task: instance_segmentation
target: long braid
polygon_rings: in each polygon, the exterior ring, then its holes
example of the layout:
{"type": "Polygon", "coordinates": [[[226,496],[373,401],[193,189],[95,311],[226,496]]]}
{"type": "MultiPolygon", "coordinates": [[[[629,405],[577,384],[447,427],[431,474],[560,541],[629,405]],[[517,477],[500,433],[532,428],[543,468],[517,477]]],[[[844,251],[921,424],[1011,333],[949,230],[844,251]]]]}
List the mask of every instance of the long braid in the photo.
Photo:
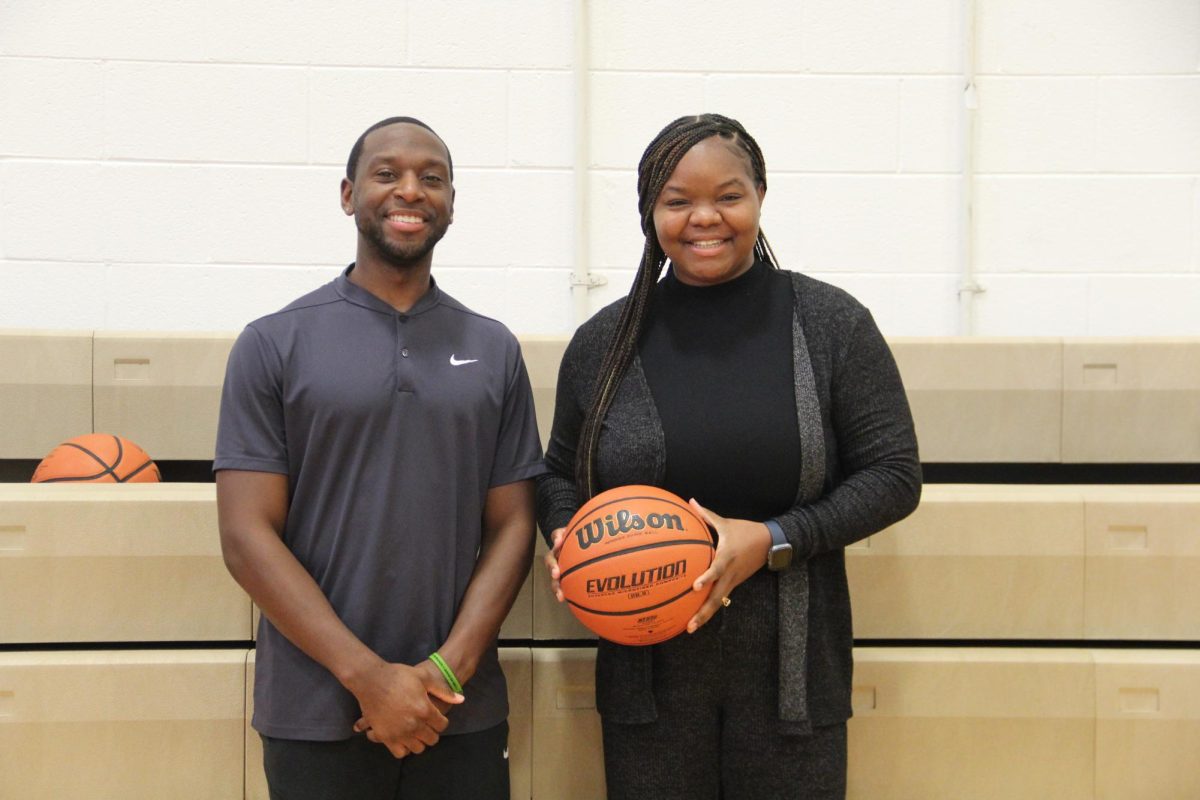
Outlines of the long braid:
{"type": "MultiPolygon", "coordinates": [[[[654,228],[653,213],[659,195],[682,158],[696,144],[713,136],[720,136],[736,143],[747,154],[755,181],[766,189],[765,161],[757,143],[737,121],[717,114],[704,114],[680,118],[667,125],[648,145],[639,163],[638,174],[638,201],[645,241],[641,262],[600,366],[590,406],[581,429],[576,454],[576,483],[579,502],[585,502],[596,493],[596,457],[603,421],[612,403],[624,374],[635,355],[654,287],[667,260],[654,228]]],[[[760,227],[754,246],[755,257],[778,269],[776,258],[760,227]]]]}

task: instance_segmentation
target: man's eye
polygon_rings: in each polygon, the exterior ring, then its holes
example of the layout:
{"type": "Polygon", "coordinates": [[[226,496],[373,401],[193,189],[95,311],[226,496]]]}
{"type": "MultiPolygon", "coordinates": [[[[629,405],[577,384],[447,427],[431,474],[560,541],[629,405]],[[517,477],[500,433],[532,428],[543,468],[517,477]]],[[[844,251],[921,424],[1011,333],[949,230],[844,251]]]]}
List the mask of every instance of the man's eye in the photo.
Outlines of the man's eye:
{"type": "Polygon", "coordinates": [[[742,195],[738,194],[727,194],[722,197],[721,200],[727,202],[735,202],[741,199],[742,195]]]}
{"type": "Polygon", "coordinates": [[[426,183],[433,184],[439,184],[443,183],[443,179],[437,175],[426,175],[422,177],[426,183]]]}
{"type": "Polygon", "coordinates": [[[390,180],[395,178],[395,174],[389,170],[381,170],[377,173],[377,177],[382,178],[380,179],[390,180]]]}

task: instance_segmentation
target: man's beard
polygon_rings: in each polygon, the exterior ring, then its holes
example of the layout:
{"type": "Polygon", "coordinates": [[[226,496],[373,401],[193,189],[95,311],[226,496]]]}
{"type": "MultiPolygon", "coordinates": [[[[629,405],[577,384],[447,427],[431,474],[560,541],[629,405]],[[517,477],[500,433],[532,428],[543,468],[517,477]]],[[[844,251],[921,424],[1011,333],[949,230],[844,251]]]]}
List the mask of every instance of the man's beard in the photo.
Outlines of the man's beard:
{"type": "Polygon", "coordinates": [[[431,226],[422,240],[409,243],[390,240],[385,236],[381,226],[377,220],[356,218],[356,225],[359,231],[386,263],[394,267],[404,269],[410,268],[428,256],[447,231],[448,223],[438,223],[431,226]]]}

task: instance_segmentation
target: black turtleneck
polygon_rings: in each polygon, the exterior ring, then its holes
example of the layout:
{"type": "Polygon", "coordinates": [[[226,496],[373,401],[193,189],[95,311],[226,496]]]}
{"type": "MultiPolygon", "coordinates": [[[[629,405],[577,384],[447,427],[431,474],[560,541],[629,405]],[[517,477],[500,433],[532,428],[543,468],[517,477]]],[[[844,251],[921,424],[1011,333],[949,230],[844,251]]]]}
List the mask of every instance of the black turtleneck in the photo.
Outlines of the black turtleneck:
{"type": "Polygon", "coordinates": [[[792,353],[793,291],[787,276],[759,261],[743,275],[716,286],[696,287],[679,282],[671,269],[656,287],[638,352],[664,430],[666,450],[665,488],[687,499],[692,497],[722,516],[760,521],[783,512],[795,504],[800,470],[800,453],[792,353]]]}

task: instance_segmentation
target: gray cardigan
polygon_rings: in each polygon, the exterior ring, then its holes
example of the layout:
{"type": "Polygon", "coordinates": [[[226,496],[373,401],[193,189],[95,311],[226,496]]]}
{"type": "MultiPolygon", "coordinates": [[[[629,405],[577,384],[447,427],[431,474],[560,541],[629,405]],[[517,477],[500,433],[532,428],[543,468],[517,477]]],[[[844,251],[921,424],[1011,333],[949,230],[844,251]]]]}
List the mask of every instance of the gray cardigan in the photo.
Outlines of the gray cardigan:
{"type": "MultiPolygon", "coordinates": [[[[786,733],[807,733],[812,726],[841,723],[851,716],[852,630],[843,548],[909,515],[920,497],[921,472],[911,414],[895,362],[868,310],[844,291],[798,273],[789,273],[794,294],[793,337],[795,390],[801,449],[801,476],[795,505],[778,519],[794,549],[793,566],[779,575],[780,727],[786,733]]],[[[574,482],[576,444],[603,354],[618,318],[623,299],[603,309],[575,332],[560,366],[554,421],[545,459],[549,472],[538,479],[538,519],[544,534],[566,524],[579,505],[574,482]]],[[[599,489],[634,483],[661,485],[666,470],[663,428],[638,357],[634,356],[603,425],[596,467],[599,489]]],[[[650,648],[620,646],[600,640],[597,667],[597,706],[601,713],[618,722],[649,722],[657,718],[652,690],[650,648]]]]}

